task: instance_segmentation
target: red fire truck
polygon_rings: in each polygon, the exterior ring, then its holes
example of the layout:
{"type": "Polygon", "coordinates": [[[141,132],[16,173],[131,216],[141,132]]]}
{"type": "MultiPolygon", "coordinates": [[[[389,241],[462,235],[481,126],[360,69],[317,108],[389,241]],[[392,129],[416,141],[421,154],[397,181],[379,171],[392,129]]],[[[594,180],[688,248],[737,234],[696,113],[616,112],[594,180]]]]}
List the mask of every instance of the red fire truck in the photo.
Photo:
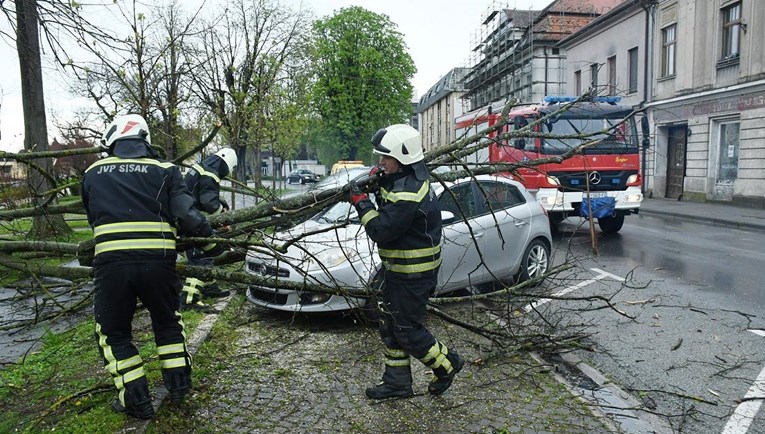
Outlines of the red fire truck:
{"type": "MultiPolygon", "coordinates": [[[[564,104],[574,101],[574,97],[545,97],[545,103],[519,106],[510,111],[507,125],[489,135],[490,145],[469,157],[468,163],[520,163],[560,156],[574,148],[581,147],[576,154],[560,163],[550,163],[520,168],[517,172],[518,178],[548,212],[552,223],[556,224],[570,216],[596,217],[602,232],[615,233],[621,229],[626,215],[637,213],[643,198],[641,187],[642,180],[639,153],[639,139],[634,116],[629,116],[633,108],[618,105],[619,97],[598,97],[586,102],[577,102],[564,111],[560,110],[564,104]],[[526,128],[532,132],[528,137],[496,141],[498,135],[526,128]]],[[[501,107],[487,107],[455,118],[456,138],[460,138],[481,132],[499,121],[501,107]]]]}

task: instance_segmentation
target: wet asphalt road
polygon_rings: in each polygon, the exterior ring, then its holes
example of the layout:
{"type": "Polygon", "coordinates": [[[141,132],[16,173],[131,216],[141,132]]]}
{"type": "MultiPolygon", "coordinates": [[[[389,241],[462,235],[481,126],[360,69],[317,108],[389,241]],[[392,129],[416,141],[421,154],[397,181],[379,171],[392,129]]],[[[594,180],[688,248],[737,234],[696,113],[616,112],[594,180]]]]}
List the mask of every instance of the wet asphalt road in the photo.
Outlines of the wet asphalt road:
{"type": "MultiPolygon", "coordinates": [[[[765,269],[765,234],[652,216],[629,216],[620,234],[599,237],[598,255],[593,255],[587,227],[576,228],[576,221],[567,221],[556,238],[558,247],[556,254],[578,262],[585,271],[578,271],[577,280],[608,275],[571,292],[571,296],[598,295],[611,296],[615,307],[630,316],[624,316],[610,309],[582,312],[578,316],[591,334],[592,351],[577,351],[578,355],[662,415],[675,429],[691,433],[720,433],[727,427],[729,433],[765,433],[765,411],[749,408],[749,414],[757,415],[736,426],[730,422],[732,413],[741,410],[739,402],[753,386],[765,393],[762,374],[765,370],[765,337],[755,333],[764,328],[765,285],[761,283],[761,270],[765,269]],[[627,283],[616,281],[617,277],[625,278],[627,283]]],[[[550,309],[583,309],[587,302],[550,302],[550,309]]]]}

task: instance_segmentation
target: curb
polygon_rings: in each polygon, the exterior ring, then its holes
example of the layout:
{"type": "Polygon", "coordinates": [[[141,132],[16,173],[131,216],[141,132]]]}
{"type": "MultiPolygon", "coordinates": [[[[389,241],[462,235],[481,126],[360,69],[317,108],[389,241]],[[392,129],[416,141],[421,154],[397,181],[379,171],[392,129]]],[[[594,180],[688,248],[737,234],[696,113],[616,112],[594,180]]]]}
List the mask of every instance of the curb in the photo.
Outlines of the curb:
{"type": "Polygon", "coordinates": [[[555,367],[554,377],[574,395],[583,401],[593,414],[601,418],[606,426],[615,433],[638,434],[671,434],[675,432],[667,422],[659,417],[649,412],[641,410],[644,404],[640,402],[631,394],[623,390],[617,385],[609,380],[601,373],[571,353],[562,353],[553,355],[559,357],[561,361],[549,361],[537,353],[531,353],[532,357],[543,364],[555,367]],[[566,373],[580,380],[576,385],[562,374],[566,373]],[[589,383],[589,387],[582,385],[589,383]]]}
{"type": "Polygon", "coordinates": [[[683,214],[656,210],[652,210],[641,208],[639,215],[641,214],[653,216],[667,216],[679,219],[701,223],[709,224],[714,226],[731,228],[735,229],[753,231],[765,231],[765,225],[745,222],[740,222],[732,220],[711,217],[683,214]]]}

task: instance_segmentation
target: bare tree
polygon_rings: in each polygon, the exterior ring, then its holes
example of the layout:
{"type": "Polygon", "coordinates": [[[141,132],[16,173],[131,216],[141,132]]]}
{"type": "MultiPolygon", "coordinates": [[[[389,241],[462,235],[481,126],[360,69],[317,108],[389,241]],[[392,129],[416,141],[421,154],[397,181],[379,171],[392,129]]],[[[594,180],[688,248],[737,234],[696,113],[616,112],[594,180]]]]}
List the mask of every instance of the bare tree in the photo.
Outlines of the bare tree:
{"type": "Polygon", "coordinates": [[[190,96],[188,89],[190,65],[186,56],[186,40],[191,34],[191,28],[197,15],[186,17],[177,0],[164,7],[156,7],[143,10],[139,2],[135,0],[126,5],[120,2],[115,7],[123,19],[111,30],[112,34],[109,38],[93,39],[88,37],[87,29],[80,29],[78,43],[90,55],[92,59],[65,62],[66,67],[75,77],[73,90],[90,98],[94,103],[103,121],[108,121],[119,113],[137,113],[144,117],[151,126],[153,144],[163,149],[167,157],[172,159],[183,151],[181,141],[185,136],[182,125],[182,115],[190,96]]]}
{"type": "MultiPolygon", "coordinates": [[[[230,3],[219,18],[207,26],[200,38],[195,56],[197,68],[194,72],[194,90],[197,96],[222,122],[224,135],[229,144],[236,150],[242,163],[249,147],[255,154],[256,180],[260,183],[260,151],[274,143],[274,138],[281,137],[282,145],[296,136],[295,131],[283,130],[284,122],[277,122],[283,111],[293,107],[291,116],[299,116],[303,106],[299,99],[292,99],[286,104],[284,95],[300,96],[305,87],[301,71],[305,69],[304,52],[308,15],[301,11],[294,12],[270,0],[237,0],[230,3]]],[[[240,164],[238,178],[245,179],[246,164],[240,164]]]]}
{"type": "MultiPolygon", "coordinates": [[[[21,76],[22,101],[25,129],[24,148],[28,151],[48,151],[48,142],[47,121],[45,107],[38,26],[39,18],[37,0],[17,0],[16,5],[16,44],[21,76]]],[[[37,207],[55,201],[55,195],[44,196],[40,193],[48,191],[55,185],[49,174],[53,165],[51,159],[45,158],[29,164],[29,184],[33,194],[32,200],[37,207]]],[[[30,236],[38,238],[45,238],[58,234],[65,233],[70,230],[61,216],[41,215],[34,218],[30,236]]]]}

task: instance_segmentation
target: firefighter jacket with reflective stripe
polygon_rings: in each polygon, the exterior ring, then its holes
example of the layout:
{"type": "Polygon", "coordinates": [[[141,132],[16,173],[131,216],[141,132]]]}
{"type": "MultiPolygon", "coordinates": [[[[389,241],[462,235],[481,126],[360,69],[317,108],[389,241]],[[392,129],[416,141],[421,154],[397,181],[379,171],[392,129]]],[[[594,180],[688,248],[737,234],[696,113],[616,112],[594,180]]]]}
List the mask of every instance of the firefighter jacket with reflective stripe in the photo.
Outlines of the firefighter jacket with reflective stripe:
{"type": "Polygon", "coordinates": [[[161,261],[176,262],[176,230],[184,235],[204,237],[212,235],[212,231],[204,216],[194,209],[192,197],[186,189],[181,173],[177,166],[151,158],[122,158],[118,156],[111,156],[93,164],[86,170],[82,185],[82,198],[89,222],[93,228],[96,243],[94,265],[116,260],[125,261],[161,261]]]}
{"type": "Polygon", "coordinates": [[[378,208],[368,199],[360,201],[356,206],[360,218],[369,237],[377,243],[379,255],[387,272],[405,278],[418,278],[435,274],[441,262],[441,235],[442,227],[439,203],[430,187],[429,181],[418,181],[408,166],[404,166],[402,172],[381,178],[379,192],[376,196],[378,208]]]}
{"type": "Polygon", "coordinates": [[[229,207],[220,197],[220,186],[221,178],[225,177],[228,171],[224,160],[217,155],[213,155],[204,160],[202,163],[194,164],[190,170],[186,173],[184,180],[195,201],[195,207],[199,210],[211,215],[217,214],[229,207]]]}

